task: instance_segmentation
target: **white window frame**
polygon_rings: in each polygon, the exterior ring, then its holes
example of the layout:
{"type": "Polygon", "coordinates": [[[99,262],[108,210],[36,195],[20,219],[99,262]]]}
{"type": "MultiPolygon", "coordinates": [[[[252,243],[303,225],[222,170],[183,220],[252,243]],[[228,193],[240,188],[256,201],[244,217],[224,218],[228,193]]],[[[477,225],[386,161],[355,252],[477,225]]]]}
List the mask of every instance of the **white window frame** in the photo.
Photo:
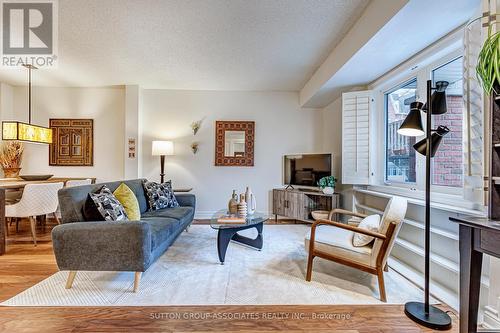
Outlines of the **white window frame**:
{"type": "MultiPolygon", "coordinates": [[[[432,71],[437,68],[464,55],[462,53],[461,43],[456,43],[452,47],[448,47],[445,52],[438,52],[438,54],[431,55],[419,61],[425,65],[414,65],[414,64],[399,68],[394,74],[385,76],[378,84],[373,86],[377,99],[377,109],[382,110],[378,114],[377,126],[380,138],[379,142],[383,142],[382,151],[378,151],[378,156],[384,156],[378,167],[381,172],[378,172],[380,178],[375,182],[380,185],[413,195],[418,192],[425,191],[425,157],[419,154],[416,157],[416,183],[411,183],[391,182],[386,180],[386,143],[386,131],[387,127],[386,120],[386,116],[385,94],[395,89],[416,78],[417,80],[417,101],[425,99],[426,93],[426,81],[432,78],[432,71]]],[[[463,187],[456,187],[435,185],[431,185],[432,192],[438,194],[450,195],[456,197],[463,195],[463,187]]],[[[417,142],[425,137],[417,137],[417,142]]]]}
{"type": "Polygon", "coordinates": [[[384,90],[382,95],[383,105],[383,143],[384,141],[383,150],[383,169],[382,176],[384,185],[403,187],[409,189],[414,189],[418,188],[419,175],[418,164],[418,155],[416,158],[416,183],[410,183],[393,181],[389,181],[386,179],[387,171],[387,120],[387,106],[386,95],[394,91],[415,80],[417,81],[417,85],[416,98],[418,101],[419,93],[418,86],[419,82],[417,76],[410,76],[410,78],[405,80],[394,86],[389,89],[384,90]]]}

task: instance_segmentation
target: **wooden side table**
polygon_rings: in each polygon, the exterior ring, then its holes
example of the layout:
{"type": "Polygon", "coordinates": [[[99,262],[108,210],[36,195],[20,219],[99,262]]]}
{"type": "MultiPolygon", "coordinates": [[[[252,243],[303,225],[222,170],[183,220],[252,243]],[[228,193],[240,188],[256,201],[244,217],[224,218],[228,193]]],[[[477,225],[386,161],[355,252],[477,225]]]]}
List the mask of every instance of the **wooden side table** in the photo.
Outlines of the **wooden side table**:
{"type": "Polygon", "coordinates": [[[477,333],[477,323],[481,277],[482,259],[484,253],[500,258],[500,221],[492,220],[486,218],[464,217],[450,217],[450,221],[454,222],[459,224],[460,274],[460,333],[477,333]]]}

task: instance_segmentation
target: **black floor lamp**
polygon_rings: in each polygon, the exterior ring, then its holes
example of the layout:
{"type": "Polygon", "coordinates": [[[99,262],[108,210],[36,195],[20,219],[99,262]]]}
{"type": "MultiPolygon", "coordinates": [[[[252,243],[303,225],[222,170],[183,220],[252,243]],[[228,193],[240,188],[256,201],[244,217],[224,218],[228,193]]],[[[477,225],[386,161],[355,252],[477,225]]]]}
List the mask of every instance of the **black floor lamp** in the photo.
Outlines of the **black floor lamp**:
{"type": "Polygon", "coordinates": [[[450,131],[446,126],[440,126],[436,129],[432,129],[432,114],[443,114],[447,112],[446,99],[445,91],[448,85],[447,81],[440,81],[436,82],[436,87],[432,87],[432,80],[427,80],[427,102],[425,106],[420,102],[412,102],[409,113],[398,130],[399,134],[407,136],[420,136],[425,134],[425,138],[412,146],[415,150],[426,157],[425,210],[425,279],[424,292],[425,298],[424,302],[409,302],[405,304],[405,314],[414,321],[424,326],[437,330],[447,330],[451,328],[451,318],[447,313],[429,304],[430,264],[430,201],[431,179],[431,157],[435,156],[442,138],[445,135],[450,131]],[[425,133],[422,124],[421,111],[426,112],[426,128],[425,133]]]}

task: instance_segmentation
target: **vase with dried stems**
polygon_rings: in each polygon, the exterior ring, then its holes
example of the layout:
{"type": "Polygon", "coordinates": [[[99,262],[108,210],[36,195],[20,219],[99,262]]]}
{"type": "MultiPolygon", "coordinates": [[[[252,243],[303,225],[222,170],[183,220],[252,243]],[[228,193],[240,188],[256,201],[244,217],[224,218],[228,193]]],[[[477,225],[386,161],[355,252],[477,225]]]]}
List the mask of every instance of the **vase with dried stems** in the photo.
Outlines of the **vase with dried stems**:
{"type": "Polygon", "coordinates": [[[0,147],[0,164],[3,169],[5,178],[14,178],[18,177],[21,167],[22,158],[24,147],[22,143],[18,141],[3,141],[0,147]]]}

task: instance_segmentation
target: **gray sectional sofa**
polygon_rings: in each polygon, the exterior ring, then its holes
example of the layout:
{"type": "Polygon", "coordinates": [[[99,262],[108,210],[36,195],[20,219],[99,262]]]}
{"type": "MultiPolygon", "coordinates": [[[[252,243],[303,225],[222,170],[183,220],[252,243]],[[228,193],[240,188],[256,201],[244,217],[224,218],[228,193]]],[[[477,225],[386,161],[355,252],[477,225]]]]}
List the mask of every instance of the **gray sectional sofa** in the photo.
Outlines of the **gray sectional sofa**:
{"type": "Polygon", "coordinates": [[[53,249],[59,269],[70,271],[66,288],[71,288],[76,272],[80,270],[91,271],[136,271],[134,287],[135,292],[138,287],[141,275],[158,257],[162,255],[175,240],[193,222],[196,200],[193,194],[175,194],[180,207],[162,209],[155,211],[148,211],[147,200],[142,184],[143,179],[131,180],[64,188],[59,191],[59,200],[62,218],[61,225],[55,227],[52,232],[53,249]],[[82,209],[88,194],[106,184],[113,192],[123,181],[135,194],[139,203],[141,214],[141,221],[123,221],[119,222],[99,221],[85,221],[83,216],[82,209]]]}

